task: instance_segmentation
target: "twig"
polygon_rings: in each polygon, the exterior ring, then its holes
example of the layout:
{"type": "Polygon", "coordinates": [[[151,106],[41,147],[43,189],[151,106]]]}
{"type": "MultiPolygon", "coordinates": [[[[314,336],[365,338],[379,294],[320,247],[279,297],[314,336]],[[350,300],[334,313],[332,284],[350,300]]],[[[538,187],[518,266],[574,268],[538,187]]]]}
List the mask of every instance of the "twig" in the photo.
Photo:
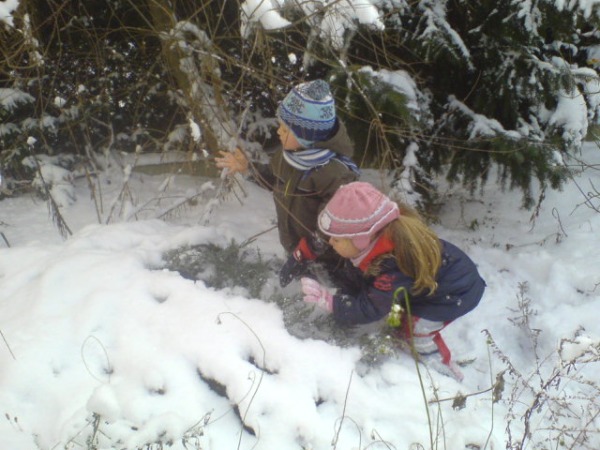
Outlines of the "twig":
{"type": "Polygon", "coordinates": [[[553,217],[557,219],[560,229],[565,237],[569,237],[568,236],[563,227],[562,224],[560,217],[560,215],[557,209],[558,208],[554,208],[553,207],[552,212],[553,217]]]}
{"type": "Polygon", "coordinates": [[[377,444],[378,443],[380,443],[384,445],[390,450],[392,450],[392,444],[384,440],[383,439],[381,435],[376,431],[378,430],[373,430],[372,434],[372,438],[375,437],[379,440],[374,442],[373,442],[365,447],[365,450],[366,450],[370,447],[377,444]]]}
{"type": "Polygon", "coordinates": [[[13,359],[14,360],[16,361],[16,358],[9,345],[2,331],[3,330],[0,330],[0,334],[13,359]]]}
{"type": "Polygon", "coordinates": [[[430,412],[422,374],[420,370],[418,354],[415,348],[414,341],[414,328],[411,307],[408,297],[408,292],[403,288],[399,288],[394,294],[394,301],[402,290],[403,291],[404,297],[404,304],[406,308],[406,313],[410,339],[410,349],[414,360],[419,382],[420,388],[423,398],[427,417],[430,441],[430,448],[434,450],[434,437],[432,421],[430,412]]]}
{"type": "MultiPolygon", "coordinates": [[[[256,339],[261,348],[262,352],[262,367],[266,366],[266,350],[262,342],[259,337],[256,333],[247,323],[234,313],[225,312],[218,315],[219,324],[221,320],[221,316],[226,315],[231,315],[243,324],[252,334],[256,339]]],[[[244,424],[249,410],[260,387],[264,374],[264,369],[260,371],[260,374],[256,388],[250,398],[247,406],[241,419],[243,424],[244,424]]],[[[242,433],[240,433],[240,437],[239,439],[237,448],[239,449],[241,446],[242,433]]]]}
{"type": "Polygon", "coordinates": [[[102,343],[96,336],[90,335],[84,341],[81,347],[81,357],[85,367],[89,374],[95,379],[100,382],[104,382],[104,381],[95,376],[89,366],[86,360],[84,353],[85,347],[88,341],[93,339],[98,343],[106,359],[106,368],[105,372],[108,376],[108,380],[110,383],[110,376],[112,372],[112,369],[110,364],[110,360],[106,349],[102,343]]]}
{"type": "Polygon", "coordinates": [[[492,375],[493,371],[491,353],[489,344],[487,348],[489,368],[490,378],[490,383],[492,384],[492,388],[494,388],[494,393],[492,394],[491,413],[491,426],[485,443],[484,450],[487,449],[494,429],[494,405],[497,400],[496,396],[497,386],[499,382],[498,376],[497,375],[495,384],[492,379],[492,375]]]}
{"type": "Polygon", "coordinates": [[[258,237],[271,231],[277,228],[277,225],[275,225],[254,235],[248,238],[239,245],[241,249],[242,248],[248,245],[258,238],[258,237]]]}
{"type": "Polygon", "coordinates": [[[7,239],[4,233],[2,232],[0,232],[0,234],[2,237],[7,246],[8,247],[10,248],[11,247],[8,240],[7,239]]]}
{"type": "Polygon", "coordinates": [[[43,175],[41,166],[30,145],[29,150],[36,168],[37,174],[39,175],[44,192],[48,200],[48,207],[51,218],[57,227],[61,237],[65,238],[73,234],[71,230],[62,215],[60,209],[53,196],[43,175]]]}
{"type": "Polygon", "coordinates": [[[432,399],[428,401],[428,404],[433,404],[445,402],[450,401],[455,401],[458,399],[464,399],[475,396],[481,395],[491,391],[494,389],[494,386],[489,387],[489,388],[475,392],[467,394],[462,394],[449,397],[432,399]]]}
{"type": "Polygon", "coordinates": [[[344,401],[342,414],[337,431],[336,431],[334,439],[334,450],[337,448],[337,444],[341,430],[344,419],[346,416],[346,411],[347,403],[353,376],[353,370],[350,374],[350,378],[348,382],[344,401]]]}
{"type": "MultiPolygon", "coordinates": [[[[185,197],[181,200],[177,201],[174,205],[170,206],[166,209],[158,213],[156,217],[160,219],[174,215],[178,211],[184,209],[188,205],[192,204],[196,199],[203,196],[204,191],[199,193],[196,193],[189,197],[185,197]]],[[[157,201],[162,200],[154,198],[149,200],[137,210],[143,209],[151,203],[157,201]]]]}

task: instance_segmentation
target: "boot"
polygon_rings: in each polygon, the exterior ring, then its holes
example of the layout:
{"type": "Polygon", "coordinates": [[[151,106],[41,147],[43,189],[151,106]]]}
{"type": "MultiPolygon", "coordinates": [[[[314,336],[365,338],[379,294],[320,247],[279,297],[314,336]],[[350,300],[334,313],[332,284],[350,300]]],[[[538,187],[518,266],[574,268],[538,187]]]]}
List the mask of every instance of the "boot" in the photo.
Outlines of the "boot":
{"type": "Polygon", "coordinates": [[[419,360],[432,369],[442,374],[453,378],[460,382],[464,379],[464,376],[459,368],[451,359],[451,353],[444,340],[439,332],[436,332],[432,334],[433,341],[437,348],[435,351],[426,353],[419,353],[419,360]]]}
{"type": "Polygon", "coordinates": [[[440,352],[437,351],[432,353],[424,355],[419,353],[419,360],[428,367],[443,375],[453,378],[459,382],[463,382],[464,376],[460,369],[453,361],[449,361],[446,363],[444,363],[442,358],[440,352]]]}

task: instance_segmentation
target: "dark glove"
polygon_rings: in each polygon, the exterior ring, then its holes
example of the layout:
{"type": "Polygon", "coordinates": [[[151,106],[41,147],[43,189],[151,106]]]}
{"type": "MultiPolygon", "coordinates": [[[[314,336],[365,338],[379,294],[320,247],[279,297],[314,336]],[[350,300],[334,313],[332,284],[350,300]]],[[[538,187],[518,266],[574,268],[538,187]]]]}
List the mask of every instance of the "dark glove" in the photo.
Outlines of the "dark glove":
{"type": "Polygon", "coordinates": [[[285,287],[294,279],[296,279],[304,275],[307,269],[308,263],[307,261],[300,261],[296,260],[294,254],[292,254],[285,263],[282,267],[279,273],[280,286],[285,287]]]}
{"type": "Polygon", "coordinates": [[[308,239],[304,237],[301,238],[298,244],[286,262],[282,267],[279,274],[280,282],[281,287],[286,287],[291,281],[300,277],[306,273],[309,263],[314,260],[326,250],[326,243],[316,236],[308,239]]]}

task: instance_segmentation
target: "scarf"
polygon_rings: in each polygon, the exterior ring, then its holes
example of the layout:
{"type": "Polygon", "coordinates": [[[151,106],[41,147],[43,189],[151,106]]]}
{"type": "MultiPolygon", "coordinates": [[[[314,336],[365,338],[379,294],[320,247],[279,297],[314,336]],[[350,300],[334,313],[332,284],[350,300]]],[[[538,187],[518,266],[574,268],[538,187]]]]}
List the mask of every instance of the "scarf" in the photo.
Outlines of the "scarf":
{"type": "Polygon", "coordinates": [[[359,174],[360,172],[356,164],[348,157],[330,151],[332,150],[315,148],[316,149],[312,149],[293,151],[283,151],[283,156],[287,163],[299,170],[306,172],[305,177],[309,171],[315,168],[327,164],[331,159],[336,159],[343,163],[349,169],[359,174]]]}
{"type": "Polygon", "coordinates": [[[361,253],[351,260],[354,266],[359,268],[364,273],[366,272],[371,262],[377,257],[387,253],[392,253],[394,249],[394,245],[392,241],[384,235],[382,235],[372,243],[364,250],[361,253]]]}

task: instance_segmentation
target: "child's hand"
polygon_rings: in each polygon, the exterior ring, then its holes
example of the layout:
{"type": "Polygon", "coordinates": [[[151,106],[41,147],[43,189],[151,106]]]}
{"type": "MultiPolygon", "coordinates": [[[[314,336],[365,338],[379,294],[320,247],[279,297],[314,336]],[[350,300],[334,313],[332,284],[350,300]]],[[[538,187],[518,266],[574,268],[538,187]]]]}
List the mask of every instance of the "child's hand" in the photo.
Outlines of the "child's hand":
{"type": "Polygon", "coordinates": [[[242,151],[238,147],[234,152],[222,151],[219,152],[221,156],[215,158],[216,166],[221,169],[228,169],[228,175],[233,175],[236,173],[245,173],[248,169],[249,164],[248,160],[242,151]]]}
{"type": "Polygon", "coordinates": [[[279,272],[280,287],[286,287],[292,280],[296,279],[302,275],[307,271],[307,260],[301,259],[297,259],[295,254],[292,253],[282,267],[279,272]]]}
{"type": "Polygon", "coordinates": [[[304,277],[301,278],[302,292],[305,294],[303,300],[308,303],[313,303],[329,312],[333,312],[333,296],[326,287],[321,286],[318,282],[311,278],[304,277]]]}
{"type": "Polygon", "coordinates": [[[294,249],[281,269],[279,273],[281,287],[285,287],[293,280],[298,278],[306,273],[308,262],[313,261],[321,254],[325,251],[327,245],[317,237],[308,238],[302,237],[295,249],[294,249]]]}

